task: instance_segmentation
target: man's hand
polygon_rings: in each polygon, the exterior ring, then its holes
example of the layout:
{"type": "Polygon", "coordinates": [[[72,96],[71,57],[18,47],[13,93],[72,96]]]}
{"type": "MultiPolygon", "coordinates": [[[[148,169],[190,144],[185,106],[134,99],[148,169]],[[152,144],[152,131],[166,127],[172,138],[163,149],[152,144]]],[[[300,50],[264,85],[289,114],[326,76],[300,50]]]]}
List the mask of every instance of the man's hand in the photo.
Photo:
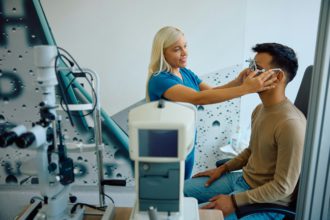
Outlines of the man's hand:
{"type": "Polygon", "coordinates": [[[230,196],[228,195],[223,195],[221,194],[214,197],[213,196],[210,200],[209,199],[210,203],[200,208],[203,209],[217,209],[221,210],[224,216],[226,216],[230,214],[235,211],[234,205],[232,200],[230,196]]]}
{"type": "Polygon", "coordinates": [[[222,165],[216,168],[212,169],[211,169],[201,172],[198,173],[193,176],[193,178],[198,177],[206,176],[210,177],[206,183],[205,182],[205,187],[208,187],[210,185],[224,173],[227,171],[226,166],[224,165],[222,165]]]}

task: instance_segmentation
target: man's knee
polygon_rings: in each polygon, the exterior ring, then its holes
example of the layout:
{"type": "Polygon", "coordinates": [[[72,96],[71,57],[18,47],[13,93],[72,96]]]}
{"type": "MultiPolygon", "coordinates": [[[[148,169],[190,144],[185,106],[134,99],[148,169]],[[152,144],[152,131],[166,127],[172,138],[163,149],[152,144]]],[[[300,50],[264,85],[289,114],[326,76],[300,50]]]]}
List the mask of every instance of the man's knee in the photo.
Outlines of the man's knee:
{"type": "Polygon", "coordinates": [[[187,179],[186,181],[185,179],[184,186],[184,196],[189,197],[193,197],[193,194],[195,193],[193,193],[196,189],[196,187],[194,183],[194,179],[187,179]]]}
{"type": "Polygon", "coordinates": [[[184,196],[187,197],[193,197],[197,199],[199,203],[200,202],[204,202],[207,201],[207,198],[205,198],[205,188],[204,184],[206,180],[206,178],[200,177],[198,178],[193,178],[189,179],[184,182],[184,196]]]}

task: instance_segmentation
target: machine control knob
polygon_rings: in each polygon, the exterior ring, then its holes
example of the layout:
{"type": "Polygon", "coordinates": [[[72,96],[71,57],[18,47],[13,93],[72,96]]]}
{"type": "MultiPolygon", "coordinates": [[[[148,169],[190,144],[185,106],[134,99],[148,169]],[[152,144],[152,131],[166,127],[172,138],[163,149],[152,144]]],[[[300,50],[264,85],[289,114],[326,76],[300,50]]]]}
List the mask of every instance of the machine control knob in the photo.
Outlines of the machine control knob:
{"type": "Polygon", "coordinates": [[[144,171],[145,170],[146,171],[150,169],[150,168],[149,164],[145,163],[144,163],[142,167],[144,171]]]}

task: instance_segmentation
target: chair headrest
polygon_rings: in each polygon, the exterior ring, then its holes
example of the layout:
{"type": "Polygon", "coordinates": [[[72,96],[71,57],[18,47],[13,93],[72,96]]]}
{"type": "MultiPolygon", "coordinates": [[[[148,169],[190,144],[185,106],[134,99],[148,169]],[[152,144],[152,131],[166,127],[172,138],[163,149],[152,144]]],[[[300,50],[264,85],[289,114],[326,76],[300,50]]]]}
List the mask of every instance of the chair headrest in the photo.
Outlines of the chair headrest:
{"type": "Polygon", "coordinates": [[[307,119],[308,107],[309,101],[309,97],[311,86],[311,80],[312,78],[313,66],[311,65],[307,67],[304,73],[304,75],[298,91],[294,104],[305,116],[307,119]]]}

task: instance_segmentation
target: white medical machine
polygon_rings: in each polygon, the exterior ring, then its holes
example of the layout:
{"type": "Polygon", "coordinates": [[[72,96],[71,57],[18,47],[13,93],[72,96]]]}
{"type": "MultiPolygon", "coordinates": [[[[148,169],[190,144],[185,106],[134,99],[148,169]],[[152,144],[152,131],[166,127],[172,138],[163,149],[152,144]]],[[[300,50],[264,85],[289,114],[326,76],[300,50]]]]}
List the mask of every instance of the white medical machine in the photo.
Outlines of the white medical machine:
{"type": "MultiPolygon", "coordinates": [[[[11,130],[0,135],[0,148],[6,148],[14,143],[18,148],[35,150],[37,154],[34,160],[37,170],[41,202],[34,202],[19,216],[19,220],[33,219],[34,220],[82,220],[84,217],[84,209],[80,203],[75,203],[76,198],[70,195],[71,185],[75,180],[73,160],[67,154],[67,149],[64,144],[61,126],[61,116],[56,114],[57,109],[55,88],[58,83],[55,71],[59,54],[58,47],[47,45],[34,46],[34,59],[37,70],[37,82],[42,91],[42,101],[39,106],[40,112],[40,120],[34,123],[34,126],[28,130],[23,125],[19,125],[11,130]]],[[[95,125],[95,147],[93,147],[97,156],[99,175],[99,186],[103,179],[102,162],[101,147],[102,143],[99,119],[100,107],[99,101],[94,111],[95,125]]],[[[109,218],[113,218],[114,210],[113,204],[109,205],[106,213],[109,218]]],[[[104,206],[104,198],[103,187],[99,188],[100,205],[104,206]]],[[[93,75],[98,83],[97,75],[92,72],[93,75]]]]}
{"type": "Polygon", "coordinates": [[[196,114],[195,107],[161,100],[158,102],[151,102],[132,109],[129,113],[128,121],[129,123],[129,148],[131,159],[135,161],[135,186],[137,197],[130,219],[135,220],[145,219],[156,220],[168,219],[175,220],[189,219],[190,220],[199,219],[197,200],[193,198],[185,198],[183,194],[185,158],[193,148],[195,139],[195,122],[196,114]]]}
{"type": "Polygon", "coordinates": [[[20,148],[36,149],[37,153],[37,163],[40,192],[43,199],[43,203],[34,203],[29,207],[30,211],[24,213],[19,219],[28,219],[41,220],[45,219],[50,220],[66,219],[71,220],[79,220],[83,219],[84,209],[77,207],[75,212],[70,213],[68,203],[71,183],[74,182],[73,160],[67,156],[65,147],[62,141],[61,133],[60,120],[56,113],[56,102],[55,87],[58,83],[54,69],[56,57],[58,53],[56,46],[36,46],[34,49],[34,58],[35,64],[38,70],[38,76],[37,81],[43,92],[43,99],[40,105],[40,112],[41,120],[29,131],[19,136],[16,140],[16,145],[20,148]],[[58,159],[55,159],[50,156],[50,148],[57,149],[58,159]],[[32,214],[36,211],[36,215],[32,214]],[[41,205],[41,208],[36,207],[41,205]],[[59,142],[56,141],[58,137],[59,142]]]}

